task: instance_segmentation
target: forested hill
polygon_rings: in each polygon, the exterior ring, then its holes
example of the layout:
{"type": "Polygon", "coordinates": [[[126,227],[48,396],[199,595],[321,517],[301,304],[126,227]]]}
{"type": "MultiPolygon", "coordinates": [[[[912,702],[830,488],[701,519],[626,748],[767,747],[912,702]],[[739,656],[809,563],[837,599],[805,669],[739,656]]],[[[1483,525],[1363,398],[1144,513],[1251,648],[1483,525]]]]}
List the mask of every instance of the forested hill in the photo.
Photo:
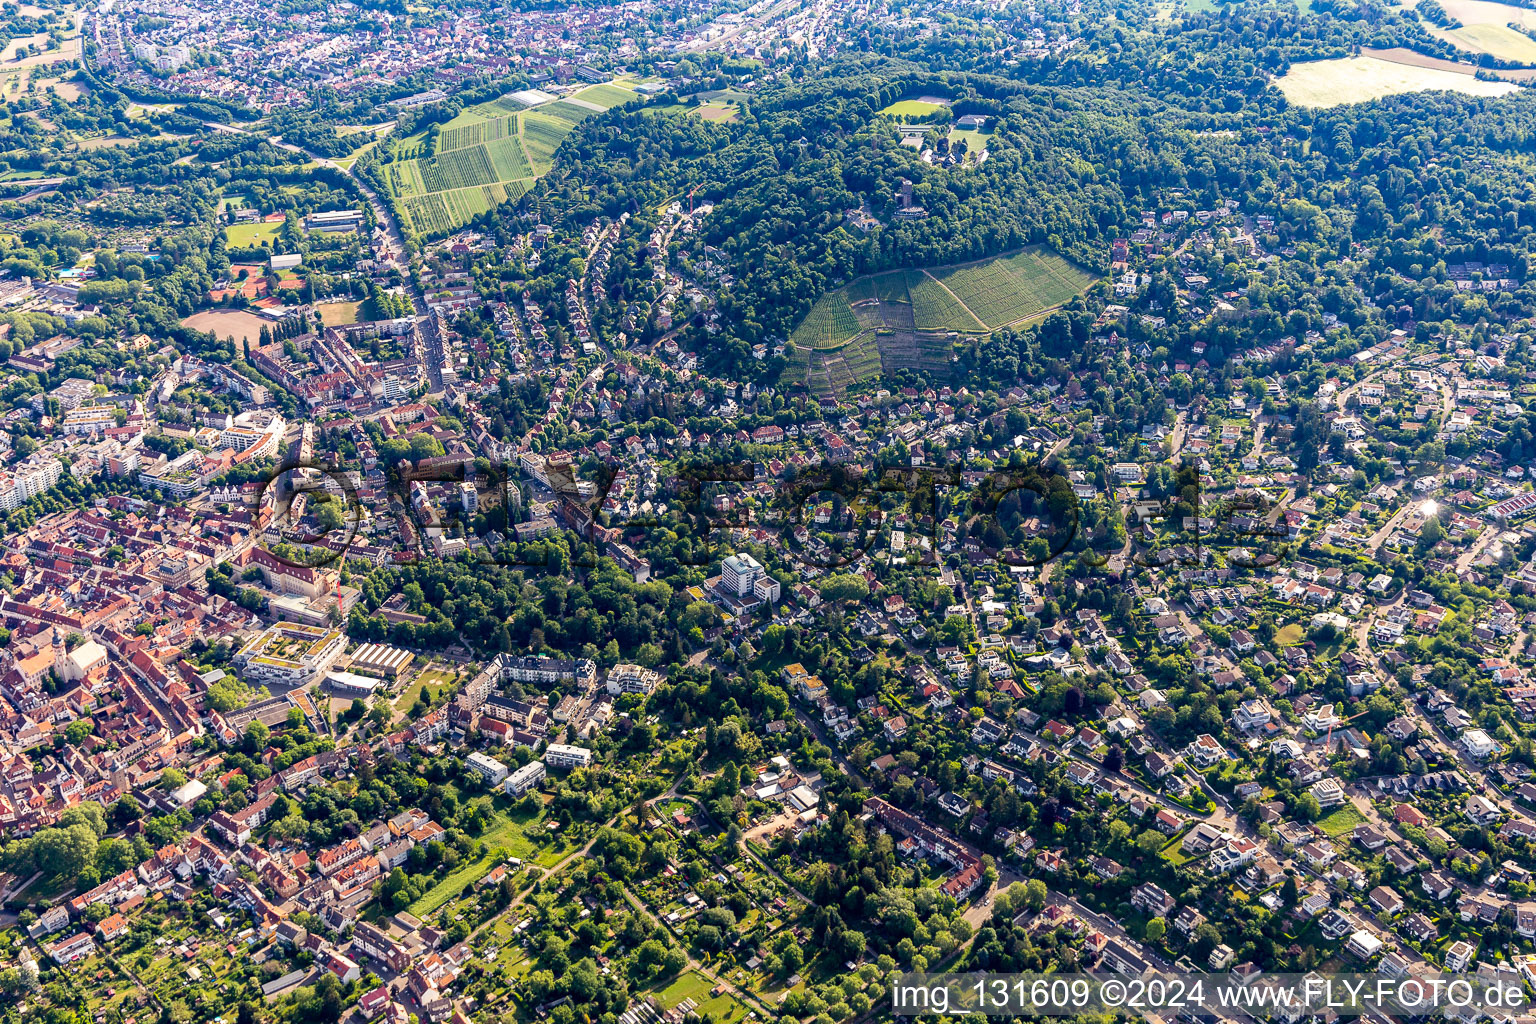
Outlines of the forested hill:
{"type": "Polygon", "coordinates": [[[1008,60],[1017,48],[994,17],[977,22],[959,16],[941,33],[914,33],[887,26],[870,40],[871,52],[915,61],[932,70],[992,72],[1059,87],[1117,87],[1208,116],[1273,114],[1286,109],[1282,95],[1269,87],[1273,76],[1283,75],[1292,63],[1346,56],[1363,48],[1403,47],[1431,56],[1455,60],[1473,59],[1487,66],[1506,64],[1486,54],[1469,55],[1429,33],[1409,6],[1370,0],[1312,0],[1306,12],[1289,3],[1224,3],[1212,10],[1124,0],[1083,0],[1076,15],[1066,18],[1055,5],[1042,4],[1033,18],[1022,14],[1011,28],[1015,39],[1042,25],[1049,36],[1058,32],[1081,37],[1082,44],[1038,60],[1008,60]]]}
{"type": "Polygon", "coordinates": [[[696,118],[619,112],[574,134],[560,156],[568,186],[579,184],[602,198],[605,213],[647,215],[660,203],[697,187],[695,202],[715,202],[705,241],[727,253],[739,282],[723,307],[736,334],[730,345],[739,355],[754,342],[785,337],[820,294],[860,274],[891,268],[964,261],[1033,243],[1045,243],[1087,267],[1104,265],[1106,243],[1139,207],[1134,195],[1104,169],[1115,163],[1141,164],[1150,158],[1147,135],[1130,117],[1101,109],[1112,104],[981,75],[934,75],[900,62],[877,60],[867,63],[844,61],[753,99],[739,122],[709,123],[696,118]],[[995,119],[985,162],[950,170],[926,163],[898,142],[893,119],[878,112],[903,97],[925,94],[948,97],[954,117],[977,112],[995,119]],[[930,213],[919,221],[891,220],[901,179],[912,180],[914,199],[930,213]],[[888,226],[868,235],[845,224],[845,213],[863,204],[888,226]]]}

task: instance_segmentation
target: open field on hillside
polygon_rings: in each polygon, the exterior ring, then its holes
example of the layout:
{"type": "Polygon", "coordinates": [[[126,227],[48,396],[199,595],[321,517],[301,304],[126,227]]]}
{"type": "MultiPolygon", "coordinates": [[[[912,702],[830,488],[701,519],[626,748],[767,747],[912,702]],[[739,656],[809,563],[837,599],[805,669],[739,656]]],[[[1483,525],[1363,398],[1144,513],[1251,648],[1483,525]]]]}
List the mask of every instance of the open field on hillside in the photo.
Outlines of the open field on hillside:
{"type": "MultiPolygon", "coordinates": [[[[107,135],[78,140],[74,146],[79,150],[84,151],[130,145],[144,140],[140,138],[117,135],[107,135]]],[[[190,163],[195,157],[190,155],[176,160],[178,164],[190,163]]]]}
{"type": "Polygon", "coordinates": [[[1291,103],[1308,107],[1329,107],[1372,100],[1403,93],[1443,90],[1454,91],[1474,96],[1497,97],[1512,91],[1518,87],[1508,82],[1491,82],[1437,67],[1417,67],[1363,55],[1356,57],[1316,61],[1293,65],[1288,73],[1277,80],[1276,84],[1291,103]]]}
{"type": "Polygon", "coordinates": [[[929,121],[936,122],[948,116],[948,105],[912,99],[897,101],[884,108],[881,113],[916,121],[929,121]]]}
{"type": "MultiPolygon", "coordinates": [[[[1450,17],[1461,23],[1460,28],[1446,29],[1424,22],[1425,28],[1433,35],[1469,53],[1478,54],[1486,53],[1501,59],[1536,65],[1536,40],[1510,27],[1514,25],[1536,30],[1536,10],[1485,0],[1441,0],[1441,6],[1450,17]]],[[[1418,6],[1416,0],[1404,6],[1418,6]]]]}
{"type": "Polygon", "coordinates": [[[588,103],[595,104],[606,110],[619,105],[630,102],[638,98],[637,94],[631,89],[617,84],[610,83],[590,86],[577,92],[573,98],[588,103]]]}
{"type": "MultiPolygon", "coordinates": [[[[1425,55],[1402,47],[1385,49],[1364,48],[1362,52],[1366,56],[1415,67],[1432,68],[1463,74],[1476,74],[1477,68],[1461,61],[1450,61],[1425,55]]],[[[1489,68],[1481,70],[1495,78],[1513,82],[1536,82],[1536,68],[1527,69],[1511,68],[1489,68]]]]}
{"type": "Polygon", "coordinates": [[[1536,64],[1536,40],[1510,28],[1506,25],[1474,24],[1450,30],[1430,27],[1431,34],[1447,41],[1465,51],[1476,54],[1488,54],[1501,59],[1528,64],[1536,64]]]}
{"type": "Polygon", "coordinates": [[[981,131],[974,129],[952,129],[949,134],[950,147],[954,147],[961,141],[966,143],[968,158],[978,156],[986,152],[992,135],[992,131],[981,131]]]}
{"type": "MultiPolygon", "coordinates": [[[[72,102],[89,92],[88,84],[81,81],[66,81],[62,76],[50,76],[43,72],[33,71],[28,73],[30,84],[35,86],[38,92],[46,94],[50,91],[67,101],[72,102]]],[[[7,77],[7,92],[19,93],[23,85],[22,76],[17,72],[7,77]]]]}
{"type": "Polygon", "coordinates": [[[692,108],[692,113],[706,121],[728,121],[735,120],[738,116],[739,108],[735,103],[725,100],[711,100],[692,108]]]}

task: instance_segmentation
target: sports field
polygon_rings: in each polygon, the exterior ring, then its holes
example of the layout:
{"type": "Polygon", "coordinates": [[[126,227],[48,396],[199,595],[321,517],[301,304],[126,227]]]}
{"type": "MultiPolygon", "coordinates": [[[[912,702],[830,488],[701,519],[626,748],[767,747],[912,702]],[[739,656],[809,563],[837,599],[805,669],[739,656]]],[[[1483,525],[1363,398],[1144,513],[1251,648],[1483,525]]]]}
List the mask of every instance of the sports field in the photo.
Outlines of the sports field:
{"type": "Polygon", "coordinates": [[[208,310],[183,319],[181,324],[192,329],[211,333],[220,339],[232,338],[252,342],[259,340],[260,332],[267,322],[255,314],[243,311],[219,310],[208,310]]]}
{"type": "Polygon", "coordinates": [[[948,105],[917,99],[907,99],[895,102],[884,108],[881,113],[891,115],[902,119],[920,122],[936,122],[948,116],[948,105]]]}
{"type": "Polygon", "coordinates": [[[356,323],[358,319],[359,302],[333,302],[317,304],[314,308],[325,326],[338,326],[356,323]]]}
{"type": "Polygon", "coordinates": [[[265,242],[272,243],[282,225],[281,221],[237,224],[226,227],[226,237],[229,245],[245,248],[256,247],[265,242]]]}
{"type": "Polygon", "coordinates": [[[1454,91],[1474,96],[1497,97],[1519,88],[1511,82],[1481,80],[1473,76],[1441,68],[1412,66],[1363,55],[1355,57],[1316,61],[1293,65],[1276,83],[1289,101],[1300,106],[1324,108],[1367,101],[1398,94],[1426,91],[1454,91]]]}

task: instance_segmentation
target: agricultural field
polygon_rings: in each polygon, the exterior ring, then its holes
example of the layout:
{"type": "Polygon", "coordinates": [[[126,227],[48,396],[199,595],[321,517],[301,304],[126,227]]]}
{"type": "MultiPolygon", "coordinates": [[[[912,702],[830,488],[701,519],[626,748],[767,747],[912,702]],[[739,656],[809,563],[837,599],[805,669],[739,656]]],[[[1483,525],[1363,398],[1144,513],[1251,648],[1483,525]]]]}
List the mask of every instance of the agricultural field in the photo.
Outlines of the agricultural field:
{"type": "Polygon", "coordinates": [[[919,274],[913,271],[898,270],[859,279],[847,287],[848,300],[851,305],[857,305],[872,300],[884,303],[911,303],[910,286],[912,282],[919,274]]]}
{"type": "Polygon", "coordinates": [[[554,153],[575,125],[576,121],[548,114],[549,107],[536,111],[532,111],[526,116],[522,136],[525,151],[536,174],[546,173],[552,165],[554,153]]]}
{"type": "Polygon", "coordinates": [[[1473,76],[1437,67],[1422,67],[1392,62],[1376,57],[1363,55],[1297,64],[1275,82],[1289,101],[1299,106],[1324,108],[1367,101],[1403,93],[1444,90],[1485,97],[1504,96],[1519,87],[1506,81],[1484,81],[1473,76]]]}
{"type": "Polygon", "coordinates": [[[484,146],[476,146],[468,149],[451,150],[439,154],[434,160],[424,163],[421,168],[423,179],[429,191],[438,192],[487,184],[494,179],[494,172],[491,166],[489,155],[484,146]]]}
{"type": "Polygon", "coordinates": [[[872,332],[865,332],[835,348],[821,349],[801,348],[791,343],[787,351],[788,365],[784,373],[786,379],[805,384],[812,392],[819,394],[840,394],[862,382],[876,378],[884,369],[882,341],[872,332]]]}
{"type": "Polygon", "coordinates": [[[7,69],[44,66],[62,62],[80,60],[82,51],[81,30],[84,17],[84,11],[74,11],[65,16],[72,26],[63,33],[62,43],[56,43],[48,32],[41,32],[33,35],[11,38],[0,53],[0,61],[7,69]],[[24,55],[23,50],[32,51],[24,55]]]}
{"type": "Polygon", "coordinates": [[[580,103],[570,100],[558,100],[552,103],[536,108],[543,113],[578,124],[582,120],[595,114],[602,113],[604,109],[594,104],[580,103]]]}
{"type": "Polygon", "coordinates": [[[652,104],[644,108],[646,115],[691,115],[706,121],[723,122],[738,120],[747,95],[735,90],[709,90],[688,96],[687,101],[661,105],[652,104]]]}
{"type": "Polygon", "coordinates": [[[734,120],[738,117],[739,109],[736,104],[722,100],[712,100],[692,108],[691,112],[702,119],[708,121],[729,121],[734,120]]]}
{"type": "Polygon", "coordinates": [[[620,86],[595,86],[582,92],[593,94],[593,99],[549,101],[528,109],[508,96],[467,109],[442,127],[429,155],[425,135],[413,136],[395,143],[396,160],[385,169],[387,183],[404,221],[418,233],[434,238],[450,234],[501,204],[519,199],[552,165],[555,152],[577,123],[606,109],[602,104],[611,100],[610,107],[636,95],[620,86]]]}
{"type": "Polygon", "coordinates": [[[632,101],[638,98],[637,94],[631,89],[615,83],[592,85],[576,93],[574,98],[583,102],[597,105],[606,110],[632,101]]]}
{"type": "MultiPolygon", "coordinates": [[[[129,146],[145,140],[140,138],[117,135],[101,135],[96,137],[78,139],[75,143],[75,149],[82,151],[89,151],[120,146],[129,146]]],[[[193,155],[189,155],[176,160],[177,164],[182,165],[189,164],[197,158],[193,155]]]]}
{"type": "Polygon", "coordinates": [[[935,98],[930,97],[918,99],[906,99],[895,102],[882,109],[881,113],[890,115],[905,120],[922,122],[927,121],[934,122],[948,116],[948,101],[937,102],[935,98]]]}
{"type": "Polygon", "coordinates": [[[699,105],[688,108],[690,112],[704,120],[720,122],[738,120],[743,102],[748,98],[746,94],[736,90],[727,89],[717,91],[713,90],[696,94],[696,98],[701,101],[699,105]]]}
{"type": "Polygon", "coordinates": [[[509,138],[515,138],[518,133],[518,117],[514,115],[479,120],[463,121],[462,115],[442,130],[438,138],[437,147],[439,152],[460,149],[509,138]]]}
{"type": "Polygon", "coordinates": [[[72,102],[89,92],[89,86],[82,80],[67,80],[62,77],[47,77],[38,72],[32,71],[30,83],[36,87],[38,92],[45,93],[52,92],[64,100],[72,102]]]}
{"type": "Polygon", "coordinates": [[[1536,64],[1536,40],[1504,25],[1467,25],[1445,33],[1444,37],[1460,47],[1473,53],[1486,53],[1502,59],[1516,61],[1526,64],[1536,64]]]}
{"type": "MultiPolygon", "coordinates": [[[[1461,23],[1460,28],[1446,29],[1424,22],[1424,27],[1433,35],[1469,53],[1488,54],[1501,59],[1536,65],[1536,40],[1509,26],[1522,26],[1529,30],[1536,29],[1536,10],[1485,0],[1442,0],[1441,6],[1450,17],[1461,23]]],[[[1416,1],[1405,6],[1416,6],[1416,1]]]]}

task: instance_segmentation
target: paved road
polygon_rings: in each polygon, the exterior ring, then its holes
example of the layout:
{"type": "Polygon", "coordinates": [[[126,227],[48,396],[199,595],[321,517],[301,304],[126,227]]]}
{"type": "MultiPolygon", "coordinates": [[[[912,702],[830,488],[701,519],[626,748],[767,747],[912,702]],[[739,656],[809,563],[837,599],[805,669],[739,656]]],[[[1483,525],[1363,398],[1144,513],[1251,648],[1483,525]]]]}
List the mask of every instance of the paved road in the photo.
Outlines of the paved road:
{"type": "Polygon", "coordinates": [[[1413,509],[1416,503],[1411,500],[1400,509],[1379,529],[1372,534],[1365,542],[1363,549],[1368,552],[1375,552],[1400,525],[1403,520],[1413,509]]]}
{"type": "MultiPolygon", "coordinates": [[[[415,315],[421,319],[418,325],[422,341],[432,396],[438,396],[444,387],[442,373],[448,356],[447,345],[408,266],[409,255],[403,233],[398,223],[372,184],[349,168],[324,156],[284,141],[281,136],[272,136],[267,140],[274,146],[303,155],[318,165],[339,171],[356,184],[373,210],[377,223],[385,229],[386,242],[380,253],[385,259],[399,264],[406,293],[410,298],[415,315]]],[[[209,122],[209,126],[241,130],[209,122]]]]}

